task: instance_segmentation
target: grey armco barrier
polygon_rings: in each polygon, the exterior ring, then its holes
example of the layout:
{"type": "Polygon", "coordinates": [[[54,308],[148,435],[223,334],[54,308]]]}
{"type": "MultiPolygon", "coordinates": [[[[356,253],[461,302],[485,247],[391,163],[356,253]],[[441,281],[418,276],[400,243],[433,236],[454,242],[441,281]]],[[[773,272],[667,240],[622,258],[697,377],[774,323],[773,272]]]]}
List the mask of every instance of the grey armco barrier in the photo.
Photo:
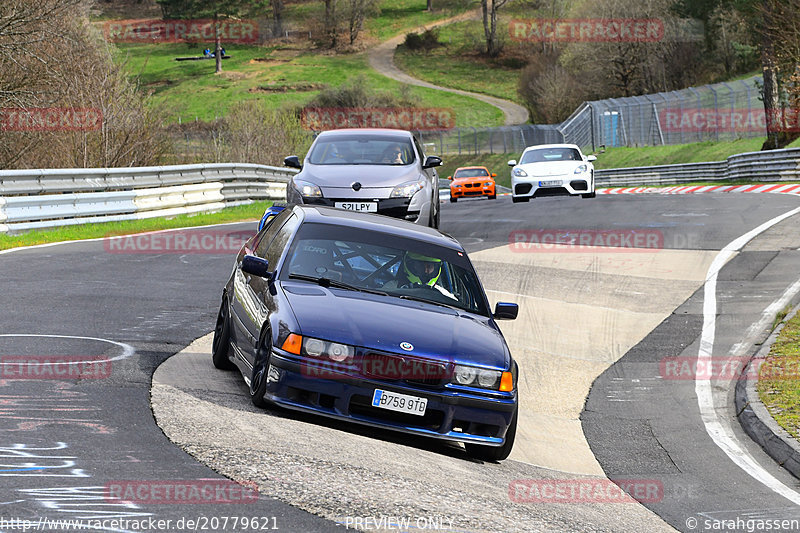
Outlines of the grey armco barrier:
{"type": "Polygon", "coordinates": [[[147,167],[86,169],[0,170],[0,232],[18,231],[86,223],[147,218],[215,210],[256,200],[285,199],[287,182],[296,170],[261,165],[232,163],[228,164],[205,164],[147,167]]]}
{"type": "Polygon", "coordinates": [[[800,181],[800,148],[787,149],[737,154],[729,157],[725,161],[611,169],[595,170],[596,187],[627,187],[638,186],[671,185],[683,183],[730,180],[746,180],[752,182],[800,181]]]}

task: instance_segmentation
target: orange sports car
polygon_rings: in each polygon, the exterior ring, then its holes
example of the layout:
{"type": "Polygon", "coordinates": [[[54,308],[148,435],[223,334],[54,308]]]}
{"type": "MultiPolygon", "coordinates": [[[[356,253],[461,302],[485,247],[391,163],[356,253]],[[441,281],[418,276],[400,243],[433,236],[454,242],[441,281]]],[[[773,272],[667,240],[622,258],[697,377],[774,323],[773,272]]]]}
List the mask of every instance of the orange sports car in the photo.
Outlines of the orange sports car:
{"type": "Polygon", "coordinates": [[[472,166],[468,167],[461,167],[456,170],[453,175],[447,178],[451,181],[450,188],[450,202],[456,202],[459,197],[467,197],[486,196],[490,199],[496,199],[496,194],[495,173],[490,173],[486,167],[478,166],[472,166]]]}

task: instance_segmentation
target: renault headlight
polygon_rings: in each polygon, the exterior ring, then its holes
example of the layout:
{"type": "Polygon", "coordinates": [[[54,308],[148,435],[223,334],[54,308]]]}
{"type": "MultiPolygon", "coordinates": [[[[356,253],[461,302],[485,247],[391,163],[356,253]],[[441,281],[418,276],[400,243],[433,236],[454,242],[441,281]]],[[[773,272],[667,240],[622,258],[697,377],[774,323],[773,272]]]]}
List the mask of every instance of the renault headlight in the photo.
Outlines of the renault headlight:
{"type": "Polygon", "coordinates": [[[397,186],[391,191],[390,197],[394,198],[399,197],[411,197],[417,192],[424,188],[424,183],[419,181],[412,181],[397,186]]]}
{"type": "Polygon", "coordinates": [[[295,179],[294,184],[295,187],[300,193],[303,197],[322,197],[322,193],[320,187],[312,183],[303,180],[299,180],[295,179]]]}

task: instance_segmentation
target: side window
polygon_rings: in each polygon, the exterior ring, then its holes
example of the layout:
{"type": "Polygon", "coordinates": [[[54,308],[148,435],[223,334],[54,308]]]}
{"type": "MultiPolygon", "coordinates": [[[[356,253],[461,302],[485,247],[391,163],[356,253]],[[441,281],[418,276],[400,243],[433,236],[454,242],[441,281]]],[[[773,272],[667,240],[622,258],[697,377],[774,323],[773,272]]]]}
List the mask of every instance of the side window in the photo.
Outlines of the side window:
{"type": "Polygon", "coordinates": [[[278,265],[279,260],[290,239],[300,222],[298,217],[293,214],[289,220],[284,224],[269,244],[264,257],[268,262],[272,271],[276,270],[278,265]]]}
{"type": "Polygon", "coordinates": [[[263,230],[263,233],[255,246],[255,254],[259,257],[264,258],[268,246],[288,218],[291,214],[291,209],[285,209],[275,217],[269,225],[268,227],[263,230]]]}

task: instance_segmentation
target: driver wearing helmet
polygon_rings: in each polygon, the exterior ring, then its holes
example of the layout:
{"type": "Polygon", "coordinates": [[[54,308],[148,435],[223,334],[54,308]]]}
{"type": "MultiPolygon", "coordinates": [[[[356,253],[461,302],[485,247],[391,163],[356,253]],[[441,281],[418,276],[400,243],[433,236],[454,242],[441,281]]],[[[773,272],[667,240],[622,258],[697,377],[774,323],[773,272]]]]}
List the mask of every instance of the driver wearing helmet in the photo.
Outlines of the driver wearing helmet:
{"type": "Polygon", "coordinates": [[[404,257],[397,274],[397,280],[393,280],[382,286],[387,289],[400,288],[429,287],[434,289],[451,298],[456,299],[456,297],[446,289],[437,283],[440,279],[442,272],[442,260],[434,257],[430,257],[414,252],[407,252],[404,257]]]}

